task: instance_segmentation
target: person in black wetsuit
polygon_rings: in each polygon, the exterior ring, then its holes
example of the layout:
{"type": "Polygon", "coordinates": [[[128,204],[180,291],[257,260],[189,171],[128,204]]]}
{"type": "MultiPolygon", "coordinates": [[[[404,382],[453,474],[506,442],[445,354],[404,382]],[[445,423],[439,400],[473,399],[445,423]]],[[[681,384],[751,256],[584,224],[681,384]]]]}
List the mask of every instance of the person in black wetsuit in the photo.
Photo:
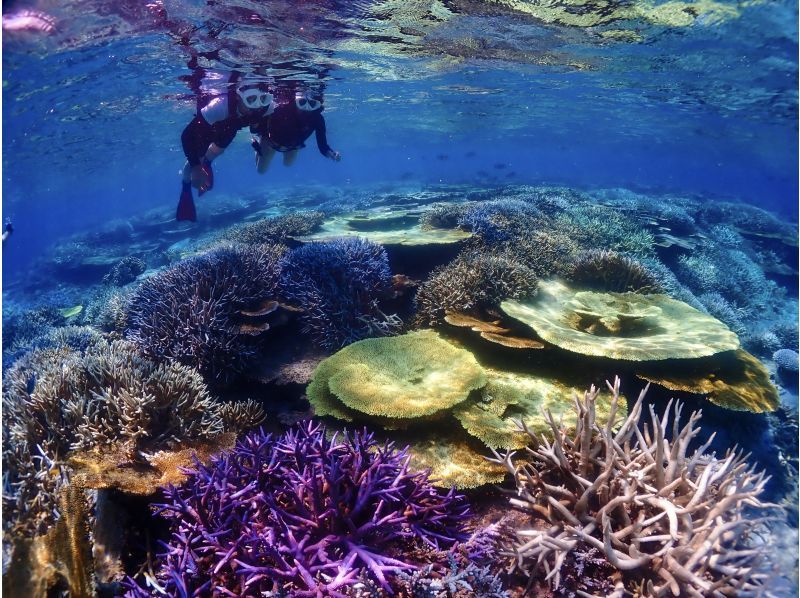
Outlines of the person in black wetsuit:
{"type": "Polygon", "coordinates": [[[322,115],[322,100],[309,92],[297,92],[292,99],[283,103],[279,103],[272,113],[261,120],[254,130],[257,135],[253,140],[253,147],[256,152],[256,163],[258,172],[263,174],[268,168],[276,153],[283,153],[283,166],[291,166],[297,158],[298,153],[312,133],[316,134],[317,147],[322,155],[337,162],[341,160],[341,154],[327,144],[325,119],[322,115]]]}
{"type": "Polygon", "coordinates": [[[249,126],[252,130],[275,110],[274,97],[265,83],[257,82],[239,81],[239,73],[234,72],[228,82],[229,90],[226,94],[213,97],[206,103],[198,108],[197,114],[184,130],[181,137],[182,145],[187,161],[183,169],[182,187],[176,215],[177,220],[196,221],[196,213],[191,187],[197,188],[200,196],[213,187],[213,171],[211,167],[213,160],[222,154],[235,137],[238,130],[249,126]]]}

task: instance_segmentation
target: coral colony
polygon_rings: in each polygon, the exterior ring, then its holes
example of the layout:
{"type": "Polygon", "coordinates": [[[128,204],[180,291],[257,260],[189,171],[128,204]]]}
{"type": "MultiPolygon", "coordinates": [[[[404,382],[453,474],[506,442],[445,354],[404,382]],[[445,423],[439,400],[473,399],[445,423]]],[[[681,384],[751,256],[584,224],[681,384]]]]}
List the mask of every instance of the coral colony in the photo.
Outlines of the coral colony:
{"type": "MultiPolygon", "coordinates": [[[[166,503],[157,505],[158,514],[170,521],[172,535],[159,559],[159,570],[148,582],[159,592],[174,595],[198,595],[214,592],[229,596],[270,594],[300,596],[343,596],[345,590],[367,576],[388,591],[390,577],[416,569],[397,549],[407,543],[440,548],[466,538],[462,528],[469,511],[464,497],[453,491],[434,490],[425,473],[410,472],[406,453],[389,444],[379,445],[368,431],[329,436],[320,424],[306,423],[276,437],[259,431],[245,436],[230,454],[214,458],[208,466],[199,465],[184,486],[165,490],[166,503]]],[[[147,596],[151,590],[133,585],[128,596],[147,596]]]]}
{"type": "MultiPolygon", "coordinates": [[[[771,506],[758,500],[768,478],[748,465],[743,454],[731,453],[719,460],[705,452],[710,442],[691,452],[688,446],[698,434],[699,411],[692,414],[682,428],[680,420],[683,405],[670,403],[661,418],[650,407],[650,423],[638,428],[647,389],[643,390],[626,420],[618,423],[613,415],[604,426],[595,422],[595,406],[600,390],[593,387],[575,402],[580,416],[574,433],[569,433],[550,417],[551,434],[538,437],[529,432],[532,444],[523,455],[495,453],[496,462],[504,464],[516,483],[511,504],[544,523],[544,527],[521,527],[515,531],[517,541],[509,546],[508,555],[513,558],[513,568],[529,576],[540,570],[556,591],[561,585],[562,569],[595,549],[613,569],[614,591],[620,592],[634,584],[645,595],[747,595],[763,591],[766,577],[756,569],[762,554],[748,545],[748,536],[759,522],[767,520],[766,511],[771,506]]],[[[619,378],[611,386],[613,411],[619,402],[619,378]]]]}
{"type": "Polygon", "coordinates": [[[592,192],[510,185],[498,190],[461,186],[401,196],[372,189],[346,196],[321,194],[306,205],[330,205],[336,213],[293,213],[240,224],[225,230],[208,230],[188,245],[145,219],[135,225],[158,250],[134,249],[125,230],[65,243],[38,271],[60,283],[48,305],[13,306],[4,311],[3,444],[4,590],[14,596],[100,593],[145,596],[297,596],[450,598],[532,596],[751,596],[793,583],[796,560],[779,572],[774,545],[782,545],[797,492],[797,305],[764,272],[789,272],[796,230],[753,208],[674,197],[659,201],[620,189],[592,192]],[[620,380],[650,387],[635,400],[620,395],[620,380]],[[618,374],[608,393],[591,386],[618,374]],[[753,456],[730,447],[738,439],[753,456]],[[79,284],[66,283],[80,269],[79,284]]]}

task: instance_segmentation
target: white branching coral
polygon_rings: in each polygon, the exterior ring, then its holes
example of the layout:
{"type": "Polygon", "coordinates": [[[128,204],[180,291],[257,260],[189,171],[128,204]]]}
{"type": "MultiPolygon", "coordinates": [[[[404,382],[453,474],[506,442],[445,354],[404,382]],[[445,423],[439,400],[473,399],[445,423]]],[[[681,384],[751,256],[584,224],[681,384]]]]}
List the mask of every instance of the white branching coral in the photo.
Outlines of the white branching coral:
{"type": "Polygon", "coordinates": [[[767,519],[771,506],[758,498],[769,478],[749,465],[741,453],[730,452],[721,460],[706,452],[714,436],[694,452],[688,449],[699,432],[700,411],[692,414],[683,428],[680,423],[682,404],[670,402],[662,418],[650,406],[650,423],[638,426],[643,409],[644,389],[627,417],[615,431],[620,382],[608,386],[613,395],[612,415],[603,427],[595,422],[595,403],[600,391],[593,387],[581,399],[574,397],[579,424],[572,433],[548,414],[552,437],[531,435],[532,445],[523,454],[495,452],[496,462],[505,466],[517,482],[512,505],[530,514],[534,527],[515,530],[515,540],[508,545],[506,554],[514,559],[511,569],[550,583],[555,590],[562,582],[562,567],[593,549],[600,552],[614,571],[615,597],[631,590],[645,596],[743,596],[762,592],[765,580],[756,567],[763,554],[747,543],[748,535],[767,519]]]}

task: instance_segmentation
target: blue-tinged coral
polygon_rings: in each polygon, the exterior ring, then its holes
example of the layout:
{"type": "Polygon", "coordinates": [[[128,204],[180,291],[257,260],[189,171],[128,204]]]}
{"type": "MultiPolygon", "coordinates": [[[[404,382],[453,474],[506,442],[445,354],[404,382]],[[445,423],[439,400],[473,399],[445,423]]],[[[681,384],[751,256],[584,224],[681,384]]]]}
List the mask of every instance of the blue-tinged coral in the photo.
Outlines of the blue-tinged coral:
{"type": "Polygon", "coordinates": [[[676,273],[681,281],[697,294],[717,293],[733,304],[745,310],[749,315],[753,315],[769,306],[774,300],[780,298],[781,292],[775,282],[767,279],[762,270],[745,252],[712,244],[689,254],[679,256],[676,273]]]}
{"type": "Polygon", "coordinates": [[[457,224],[464,229],[472,232],[490,244],[511,239],[530,227],[531,220],[539,218],[541,214],[533,205],[519,200],[504,199],[500,200],[476,203],[469,206],[458,220],[457,224]]]}
{"type": "Polygon", "coordinates": [[[269,243],[284,243],[288,237],[308,235],[318,229],[324,219],[324,214],[319,211],[286,214],[254,222],[236,225],[223,233],[222,238],[228,241],[250,245],[269,243]]]}
{"type": "Polygon", "coordinates": [[[401,322],[396,316],[383,314],[378,302],[389,295],[392,279],[386,251],[378,244],[359,238],[344,238],[328,242],[309,243],[291,251],[282,259],[281,290],[287,299],[303,309],[302,318],[305,333],[309,334],[324,348],[338,348],[360,339],[391,334],[399,329],[401,322]]]}
{"type": "Polygon", "coordinates": [[[135,291],[127,303],[127,336],[136,343],[147,356],[157,359],[172,359],[198,369],[207,381],[220,384],[230,382],[247,364],[257,346],[253,336],[241,333],[240,311],[260,306],[264,301],[277,298],[282,246],[266,245],[251,246],[223,246],[203,255],[187,259],[145,280],[135,291]]]}
{"type": "Polygon", "coordinates": [[[56,307],[44,306],[28,310],[16,310],[9,306],[4,306],[2,329],[2,337],[3,359],[4,363],[9,364],[32,348],[36,340],[46,336],[54,327],[65,324],[65,318],[56,307]]]}
{"type": "Polygon", "coordinates": [[[448,312],[477,312],[489,308],[497,308],[503,300],[510,298],[522,299],[535,295],[538,283],[538,278],[534,271],[505,253],[476,250],[466,250],[449,263],[433,270],[428,279],[420,285],[415,298],[416,312],[416,323],[421,326],[433,326],[441,323],[448,312]]]}
{"type": "MultiPolygon", "coordinates": [[[[157,513],[170,522],[171,536],[158,558],[158,570],[149,583],[168,596],[205,595],[246,595],[341,596],[364,575],[385,590],[391,590],[392,578],[401,572],[414,570],[418,565],[404,558],[401,548],[418,544],[444,548],[465,537],[462,525],[469,511],[463,495],[433,489],[426,474],[408,471],[408,455],[391,444],[379,445],[367,431],[329,436],[321,425],[308,421],[278,437],[258,431],[242,438],[231,453],[215,457],[208,466],[198,466],[181,488],[170,487],[165,491],[166,502],[157,506],[157,513]]],[[[130,583],[129,596],[147,596],[152,591],[130,583]]]]}
{"type": "Polygon", "coordinates": [[[789,349],[781,349],[774,352],[773,359],[778,368],[786,372],[798,373],[798,354],[796,351],[789,349]]]}
{"type": "Polygon", "coordinates": [[[630,257],[614,251],[604,250],[590,250],[580,255],[573,265],[568,277],[578,287],[610,292],[662,293],[664,290],[657,276],[638,261],[630,257]]]}
{"type": "Polygon", "coordinates": [[[115,286],[124,286],[134,281],[140,275],[145,272],[147,266],[144,260],[135,256],[127,256],[114,264],[109,272],[102,279],[104,284],[115,286]]]}

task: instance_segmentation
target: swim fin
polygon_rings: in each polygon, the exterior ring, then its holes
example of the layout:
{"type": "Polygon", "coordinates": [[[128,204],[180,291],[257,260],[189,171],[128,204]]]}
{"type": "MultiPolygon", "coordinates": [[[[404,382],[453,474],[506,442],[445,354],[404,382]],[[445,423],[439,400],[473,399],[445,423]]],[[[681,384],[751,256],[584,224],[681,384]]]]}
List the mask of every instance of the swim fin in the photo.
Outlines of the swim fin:
{"type": "Polygon", "coordinates": [[[176,214],[176,219],[179,221],[190,221],[194,222],[197,220],[196,211],[191,189],[190,183],[183,183],[176,214]]]}

